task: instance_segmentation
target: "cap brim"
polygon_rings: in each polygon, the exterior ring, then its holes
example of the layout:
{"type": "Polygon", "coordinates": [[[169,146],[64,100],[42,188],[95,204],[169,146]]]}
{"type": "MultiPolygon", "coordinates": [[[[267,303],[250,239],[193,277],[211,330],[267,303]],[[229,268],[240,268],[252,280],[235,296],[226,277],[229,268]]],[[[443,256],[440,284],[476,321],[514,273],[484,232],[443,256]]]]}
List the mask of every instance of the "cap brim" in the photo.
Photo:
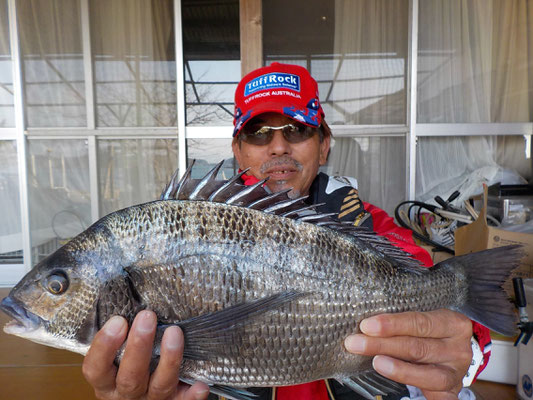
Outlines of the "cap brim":
{"type": "Polygon", "coordinates": [[[306,107],[299,109],[293,106],[289,107],[284,106],[277,102],[270,102],[266,101],[259,104],[251,110],[250,110],[235,121],[235,126],[233,134],[233,138],[237,136],[245,125],[254,117],[258,115],[271,112],[283,115],[303,124],[314,127],[319,127],[322,121],[323,116],[323,112],[321,109],[317,111],[306,107]]]}

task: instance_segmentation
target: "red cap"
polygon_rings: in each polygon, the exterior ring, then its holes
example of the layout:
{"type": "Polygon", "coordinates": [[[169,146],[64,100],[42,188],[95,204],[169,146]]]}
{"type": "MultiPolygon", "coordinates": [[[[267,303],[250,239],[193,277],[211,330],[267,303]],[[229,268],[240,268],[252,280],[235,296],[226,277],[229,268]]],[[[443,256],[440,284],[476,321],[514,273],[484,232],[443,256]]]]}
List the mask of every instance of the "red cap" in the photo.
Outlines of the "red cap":
{"type": "Polygon", "coordinates": [[[319,100],[317,83],[305,68],[297,65],[276,63],[272,63],[271,65],[254,70],[245,76],[238,85],[235,93],[234,138],[251,118],[262,113],[271,112],[282,114],[307,125],[315,127],[319,127],[324,116],[319,100]]]}

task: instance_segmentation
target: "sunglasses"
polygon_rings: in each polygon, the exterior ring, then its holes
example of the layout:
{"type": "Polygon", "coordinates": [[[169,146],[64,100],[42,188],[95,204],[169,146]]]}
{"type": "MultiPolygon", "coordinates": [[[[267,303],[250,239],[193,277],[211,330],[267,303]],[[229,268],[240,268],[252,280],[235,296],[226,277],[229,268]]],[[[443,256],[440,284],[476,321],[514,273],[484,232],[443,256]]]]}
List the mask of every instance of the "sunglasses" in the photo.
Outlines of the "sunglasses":
{"type": "Polygon", "coordinates": [[[315,128],[305,125],[286,124],[286,125],[276,127],[264,126],[254,131],[254,126],[247,128],[246,125],[240,135],[243,141],[249,144],[258,145],[267,145],[272,141],[275,131],[281,131],[286,141],[293,144],[302,142],[312,137],[317,132],[317,128],[315,128]]]}

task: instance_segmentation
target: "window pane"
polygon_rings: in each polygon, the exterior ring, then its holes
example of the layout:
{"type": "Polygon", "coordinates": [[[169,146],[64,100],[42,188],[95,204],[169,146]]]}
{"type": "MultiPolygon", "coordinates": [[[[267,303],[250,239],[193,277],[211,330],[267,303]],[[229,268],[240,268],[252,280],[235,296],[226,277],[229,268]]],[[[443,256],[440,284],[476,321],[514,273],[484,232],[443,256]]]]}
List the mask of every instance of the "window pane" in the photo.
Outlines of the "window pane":
{"type": "Polygon", "coordinates": [[[127,127],[136,126],[176,126],[176,73],[172,0],[96,0],[90,2],[91,36],[94,65],[96,109],[97,126],[127,127]]]}
{"type": "Polygon", "coordinates": [[[30,139],[28,143],[28,181],[32,253],[32,262],[36,263],[65,243],[71,238],[87,228],[91,222],[89,175],[88,148],[86,140],[50,140],[30,139]]]}
{"type": "Polygon", "coordinates": [[[173,173],[177,168],[177,139],[125,139],[123,140],[98,140],[100,213],[102,216],[122,208],[158,199],[173,173]]]}
{"type": "Polygon", "coordinates": [[[405,180],[406,168],[405,137],[365,137],[359,136],[351,138],[335,138],[325,172],[331,175],[351,176],[357,178],[359,187],[359,195],[362,200],[373,204],[393,215],[395,206],[405,199],[406,195],[405,191],[406,187],[405,180]]]}
{"type": "Polygon", "coordinates": [[[10,211],[0,213],[0,264],[13,263],[23,263],[22,251],[21,216],[20,212],[19,183],[17,155],[17,147],[15,141],[0,141],[0,158],[2,161],[2,167],[0,170],[0,209],[10,211]]]}
{"type": "Polygon", "coordinates": [[[79,0],[52,1],[20,0],[17,4],[21,51],[23,62],[23,71],[24,93],[27,123],[29,127],[71,127],[86,126],[85,88],[79,0]]]}
{"type": "Polygon", "coordinates": [[[207,3],[194,0],[182,0],[185,74],[186,84],[186,125],[231,125],[233,120],[233,107],[234,92],[241,75],[240,58],[239,11],[239,0],[225,0],[207,3]]]}
{"type": "Polygon", "coordinates": [[[406,82],[408,31],[408,0],[337,0],[333,3],[319,0],[303,0],[288,2],[281,0],[263,1],[263,44],[265,64],[269,64],[273,61],[296,63],[308,68],[319,84],[320,98],[329,124],[403,124],[406,120],[406,82]]]}
{"type": "Polygon", "coordinates": [[[482,183],[492,184],[499,182],[506,184],[512,184],[527,183],[532,177],[531,136],[473,136],[471,137],[422,137],[418,139],[416,182],[417,199],[424,201],[430,201],[437,195],[446,198],[456,190],[461,191],[461,195],[454,203],[459,205],[462,200],[482,192],[482,183]]]}
{"type": "Polygon", "coordinates": [[[0,127],[15,127],[14,114],[13,86],[12,67],[10,52],[8,16],[7,1],[3,0],[0,0],[0,127]]]}
{"type": "Polygon", "coordinates": [[[530,28],[533,20],[533,10],[529,0],[424,0],[420,2],[419,26],[418,85],[418,122],[432,123],[525,122],[531,121],[532,99],[532,86],[531,51],[533,40],[533,32],[530,28]]]}
{"type": "Polygon", "coordinates": [[[234,160],[231,145],[232,139],[188,139],[187,144],[188,160],[196,160],[191,175],[194,178],[200,178],[204,176],[216,165],[225,159],[223,166],[219,172],[217,178],[220,179],[229,179],[237,172],[238,166],[234,160]]]}

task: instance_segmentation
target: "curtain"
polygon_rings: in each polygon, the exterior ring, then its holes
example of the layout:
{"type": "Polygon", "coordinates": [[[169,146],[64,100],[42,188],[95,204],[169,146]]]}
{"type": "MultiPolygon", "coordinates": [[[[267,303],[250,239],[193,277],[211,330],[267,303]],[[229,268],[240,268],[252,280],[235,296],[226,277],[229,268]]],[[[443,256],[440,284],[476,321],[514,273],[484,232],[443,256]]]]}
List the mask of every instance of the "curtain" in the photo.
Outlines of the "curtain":
{"type": "MultiPolygon", "coordinates": [[[[89,2],[90,14],[90,29],[95,87],[96,121],[97,126],[176,126],[176,87],[174,34],[172,1],[142,0],[94,0],[89,2]]],[[[24,61],[24,85],[28,127],[86,127],[85,72],[83,53],[80,1],[76,0],[21,0],[16,2],[20,28],[21,50],[24,61]]]]}
{"type": "MultiPolygon", "coordinates": [[[[333,43],[333,63],[326,64],[331,70],[330,74],[333,78],[332,88],[320,86],[320,93],[326,114],[326,119],[331,124],[365,125],[406,124],[406,102],[408,23],[409,2],[405,0],[335,0],[335,23],[333,43]]],[[[405,137],[360,137],[352,138],[337,138],[330,155],[326,172],[335,175],[345,175],[357,178],[361,198],[392,213],[396,204],[405,199],[406,175],[405,137]]],[[[317,69],[314,64],[320,63],[326,68],[320,60],[313,64],[313,74],[317,69]]]]}
{"type": "Polygon", "coordinates": [[[334,121],[342,120],[346,124],[400,124],[406,121],[406,100],[405,96],[408,40],[407,32],[408,20],[408,0],[335,0],[335,28],[333,46],[334,58],[338,59],[332,88],[327,101],[333,101],[336,113],[327,117],[334,121]]]}
{"type": "MultiPolygon", "coordinates": [[[[18,261],[18,255],[13,254],[21,249],[22,245],[19,193],[17,150],[16,142],[12,140],[0,140],[0,158],[1,162],[0,185],[0,204],[3,210],[9,210],[9,212],[3,212],[0,216],[0,263],[18,261]]],[[[10,50],[7,1],[1,1],[0,6],[0,128],[14,127],[15,123],[14,118],[13,95],[12,65],[11,61],[10,50]]]]}
{"type": "Polygon", "coordinates": [[[13,87],[12,66],[10,54],[10,41],[7,7],[7,2],[5,1],[0,2],[0,128],[5,127],[14,127],[15,123],[14,119],[13,94],[13,87]]]}
{"type": "Polygon", "coordinates": [[[4,56],[10,54],[10,40],[8,18],[8,8],[7,1],[2,1],[0,4],[0,32],[2,33],[0,36],[0,55],[4,56]]]}
{"type": "Polygon", "coordinates": [[[337,138],[331,151],[326,172],[332,175],[342,175],[355,176],[358,181],[358,188],[361,199],[376,205],[392,214],[396,205],[404,199],[406,183],[405,176],[405,139],[401,137],[357,137],[353,138],[337,138]]]}
{"type": "MultiPolygon", "coordinates": [[[[431,0],[420,2],[418,94],[418,123],[464,123],[527,122],[531,120],[532,55],[533,32],[530,28],[533,20],[533,2],[529,0],[431,0]]],[[[531,178],[531,159],[529,155],[530,142],[521,136],[469,136],[471,137],[421,138],[418,143],[417,175],[416,190],[418,198],[425,201],[430,200],[437,194],[446,197],[458,188],[463,193],[458,201],[480,192],[482,183],[522,183],[531,178]]]]}
{"type": "Polygon", "coordinates": [[[31,242],[33,253],[33,262],[37,262],[64,243],[64,241],[86,229],[91,223],[88,147],[86,141],[82,139],[64,139],[60,140],[42,139],[29,139],[28,144],[28,157],[27,161],[28,181],[28,192],[30,215],[31,242]]]}
{"type": "Polygon", "coordinates": [[[177,146],[176,139],[128,139],[112,140],[98,140],[100,214],[103,216],[114,211],[137,204],[157,200],[177,167],[177,146]]]}
{"type": "Polygon", "coordinates": [[[533,2],[529,0],[429,0],[420,2],[419,35],[418,123],[429,123],[530,122],[531,81],[530,49],[533,32],[529,29],[533,15],[533,2]]]}
{"type": "MultiPolygon", "coordinates": [[[[469,123],[530,122],[532,109],[532,42],[533,0],[424,0],[419,3],[417,123],[469,123]]],[[[406,124],[406,90],[408,1],[358,1],[336,0],[335,5],[335,30],[333,58],[339,62],[333,66],[333,89],[326,92],[332,102],[332,112],[326,107],[326,119],[337,124],[406,124]]],[[[430,200],[437,194],[445,197],[460,187],[465,197],[480,191],[482,183],[511,183],[524,182],[531,178],[530,140],[521,136],[481,136],[458,137],[419,137],[417,144],[416,197],[421,200],[430,200]]],[[[405,146],[386,145],[387,140],[367,139],[379,144],[379,149],[370,153],[372,146],[359,146],[359,139],[340,139],[329,159],[329,172],[354,176],[359,179],[361,197],[391,212],[394,204],[401,201],[406,192],[396,185],[404,180],[398,173],[405,173],[405,146]]]]}
{"type": "Polygon", "coordinates": [[[0,142],[0,160],[2,160],[2,173],[0,176],[0,204],[3,210],[9,210],[9,212],[2,212],[0,218],[0,261],[2,263],[3,253],[10,253],[21,250],[22,246],[20,211],[19,186],[18,175],[16,142],[4,140],[0,142]]]}
{"type": "Polygon", "coordinates": [[[19,0],[17,6],[21,54],[23,61],[23,83],[27,125],[31,127],[73,127],[86,126],[85,90],[80,11],[79,1],[52,0],[48,1],[28,0],[19,0]]]}
{"type": "MultiPolygon", "coordinates": [[[[171,0],[117,0],[113,1],[91,0],[89,4],[90,33],[95,87],[96,125],[101,126],[126,127],[158,126],[176,126],[176,87],[173,12],[171,0]]],[[[30,128],[87,126],[85,98],[85,66],[83,56],[80,1],[76,0],[21,0],[17,5],[20,28],[27,122],[30,128]]],[[[33,264],[91,225],[88,149],[86,140],[36,139],[28,141],[28,176],[32,254],[33,264]]],[[[177,166],[177,139],[141,139],[107,140],[99,138],[97,142],[98,152],[100,203],[101,216],[117,209],[157,198],[177,166]]],[[[7,234],[20,227],[20,222],[8,221],[7,234]]]]}
{"type": "Polygon", "coordinates": [[[140,0],[95,0],[90,2],[91,37],[95,81],[96,117],[97,126],[173,126],[177,125],[176,100],[176,74],[172,1],[140,0]]]}

